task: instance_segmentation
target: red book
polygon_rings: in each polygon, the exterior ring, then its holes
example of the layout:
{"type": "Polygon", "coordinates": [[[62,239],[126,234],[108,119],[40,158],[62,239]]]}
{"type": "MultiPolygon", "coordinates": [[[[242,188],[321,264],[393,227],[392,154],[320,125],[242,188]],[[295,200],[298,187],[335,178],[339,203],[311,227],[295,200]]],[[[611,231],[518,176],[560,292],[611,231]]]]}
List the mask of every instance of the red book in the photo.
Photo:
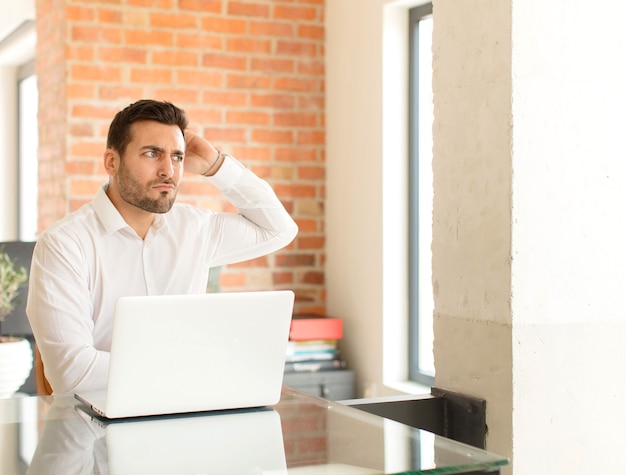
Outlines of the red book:
{"type": "Polygon", "coordinates": [[[338,340],[342,338],[343,328],[341,319],[332,317],[327,317],[312,315],[295,315],[292,319],[289,336],[289,339],[293,341],[316,340],[338,340]]]}

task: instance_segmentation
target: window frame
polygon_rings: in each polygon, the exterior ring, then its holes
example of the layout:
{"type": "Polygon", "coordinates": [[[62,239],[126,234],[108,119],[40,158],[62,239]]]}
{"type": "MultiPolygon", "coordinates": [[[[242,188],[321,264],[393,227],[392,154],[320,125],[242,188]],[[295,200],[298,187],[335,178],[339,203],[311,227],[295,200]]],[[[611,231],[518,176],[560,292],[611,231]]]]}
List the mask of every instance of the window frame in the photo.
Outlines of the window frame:
{"type": "MultiPolygon", "coordinates": [[[[409,9],[409,67],[408,148],[409,154],[408,171],[408,269],[409,323],[408,327],[409,340],[408,344],[409,350],[409,380],[422,384],[430,386],[434,385],[435,378],[433,374],[429,374],[422,370],[420,364],[420,331],[419,292],[421,284],[418,272],[420,261],[425,256],[420,256],[419,250],[420,228],[419,224],[420,216],[418,203],[420,198],[419,175],[419,163],[420,159],[419,146],[419,87],[420,83],[419,56],[419,27],[420,21],[433,15],[433,3],[429,3],[409,9]]],[[[428,282],[430,292],[432,292],[432,282],[428,282]]]]}

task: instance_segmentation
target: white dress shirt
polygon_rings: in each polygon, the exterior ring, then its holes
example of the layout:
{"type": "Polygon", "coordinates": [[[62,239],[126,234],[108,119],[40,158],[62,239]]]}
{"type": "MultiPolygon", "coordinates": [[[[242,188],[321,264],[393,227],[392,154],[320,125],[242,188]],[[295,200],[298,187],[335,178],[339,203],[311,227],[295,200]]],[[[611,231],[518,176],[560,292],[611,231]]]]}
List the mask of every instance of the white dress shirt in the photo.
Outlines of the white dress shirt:
{"type": "MultiPolygon", "coordinates": [[[[209,179],[237,209],[239,213],[218,213],[176,202],[169,212],[157,215],[144,240],[127,224],[107,196],[104,185],[91,202],[72,213],[42,233],[36,244],[30,271],[27,313],[44,364],[46,376],[56,395],[105,388],[107,383],[114,304],[120,296],[198,293],[206,293],[209,268],[255,258],[275,251],[289,244],[297,234],[297,227],[268,184],[228,155],[219,171],[209,179]]],[[[176,315],[172,315],[174,329],[176,315]]]]}

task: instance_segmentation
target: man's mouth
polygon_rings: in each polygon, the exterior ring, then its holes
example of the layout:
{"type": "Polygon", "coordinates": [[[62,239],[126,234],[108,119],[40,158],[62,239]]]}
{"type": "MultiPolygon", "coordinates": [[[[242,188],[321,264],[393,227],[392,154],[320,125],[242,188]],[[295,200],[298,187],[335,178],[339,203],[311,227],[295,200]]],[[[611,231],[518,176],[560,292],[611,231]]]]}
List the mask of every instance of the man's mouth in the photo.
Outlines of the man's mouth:
{"type": "Polygon", "coordinates": [[[154,185],[153,184],[152,188],[162,192],[173,191],[175,190],[175,185],[172,183],[158,183],[154,185]]]}

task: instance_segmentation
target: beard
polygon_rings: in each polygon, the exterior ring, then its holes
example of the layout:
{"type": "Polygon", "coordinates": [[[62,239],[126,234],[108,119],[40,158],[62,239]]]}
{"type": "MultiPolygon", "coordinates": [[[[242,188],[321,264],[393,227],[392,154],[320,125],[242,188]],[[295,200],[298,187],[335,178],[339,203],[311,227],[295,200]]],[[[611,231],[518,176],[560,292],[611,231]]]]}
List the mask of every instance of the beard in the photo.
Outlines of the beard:
{"type": "Polygon", "coordinates": [[[134,178],[131,175],[122,162],[118,171],[118,185],[120,194],[123,200],[130,204],[148,212],[155,213],[167,213],[172,207],[177,195],[177,187],[175,187],[173,192],[161,192],[159,197],[155,199],[148,196],[148,193],[153,185],[163,183],[174,184],[173,180],[156,180],[144,186],[134,178]]]}

